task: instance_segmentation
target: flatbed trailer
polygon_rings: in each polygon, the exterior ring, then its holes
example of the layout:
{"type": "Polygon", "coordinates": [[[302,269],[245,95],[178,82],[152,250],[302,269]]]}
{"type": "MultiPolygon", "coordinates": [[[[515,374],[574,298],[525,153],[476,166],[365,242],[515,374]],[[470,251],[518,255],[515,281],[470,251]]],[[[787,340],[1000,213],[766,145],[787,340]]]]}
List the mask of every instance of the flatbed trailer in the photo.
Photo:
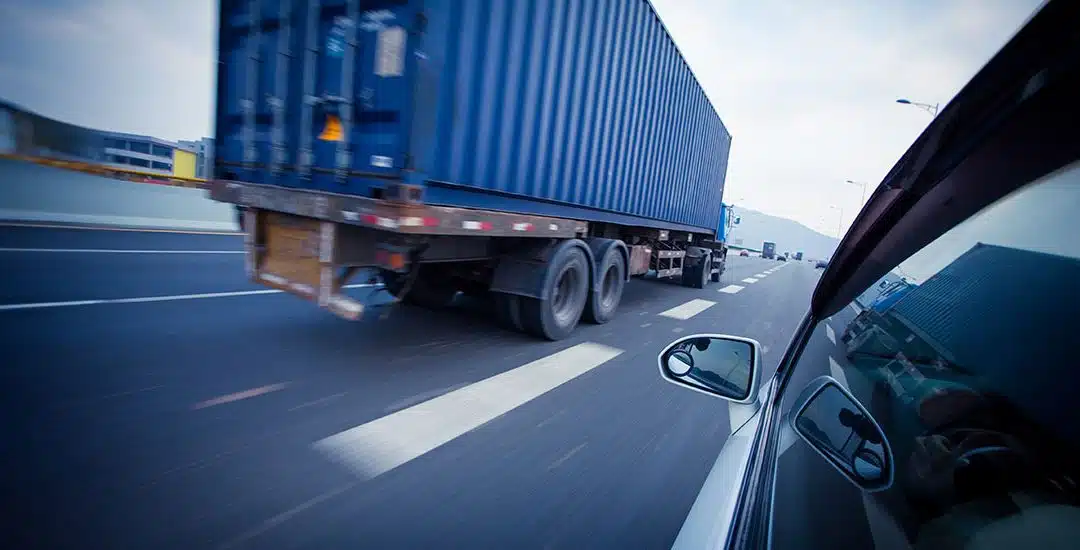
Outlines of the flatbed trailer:
{"type": "Polygon", "coordinates": [[[580,318],[600,324],[613,318],[628,278],[649,275],[699,289],[719,280],[726,263],[727,246],[710,235],[487,210],[446,207],[214,179],[208,186],[210,198],[240,206],[245,237],[245,268],[250,280],[311,300],[345,319],[356,320],[362,316],[366,307],[342,290],[364,267],[378,270],[389,292],[402,301],[428,307],[447,306],[458,292],[493,299],[499,319],[510,327],[549,339],[560,339],[570,334],[580,318]]]}

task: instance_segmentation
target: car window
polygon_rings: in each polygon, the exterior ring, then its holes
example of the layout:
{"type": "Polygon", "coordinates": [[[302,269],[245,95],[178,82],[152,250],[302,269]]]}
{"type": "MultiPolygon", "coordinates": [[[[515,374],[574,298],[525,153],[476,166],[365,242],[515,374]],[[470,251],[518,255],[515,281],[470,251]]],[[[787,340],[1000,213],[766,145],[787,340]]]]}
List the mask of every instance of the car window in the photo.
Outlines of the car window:
{"type": "Polygon", "coordinates": [[[800,389],[822,374],[834,377],[863,405],[880,427],[891,450],[895,476],[883,491],[861,491],[801,438],[786,438],[777,461],[772,543],[779,548],[1019,548],[1036,544],[1041,549],[1073,547],[1080,538],[1080,413],[1080,366],[1078,358],[1080,299],[1080,163],[1029,184],[989,206],[905,260],[838,313],[818,324],[797,363],[782,408],[789,413],[800,389]]]}

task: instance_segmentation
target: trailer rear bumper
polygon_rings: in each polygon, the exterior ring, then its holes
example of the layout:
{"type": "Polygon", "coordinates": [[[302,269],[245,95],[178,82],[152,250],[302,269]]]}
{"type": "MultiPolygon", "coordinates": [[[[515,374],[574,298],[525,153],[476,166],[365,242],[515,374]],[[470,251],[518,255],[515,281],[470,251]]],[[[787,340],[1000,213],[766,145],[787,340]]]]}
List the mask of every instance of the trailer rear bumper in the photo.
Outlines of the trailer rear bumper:
{"type": "Polygon", "coordinates": [[[315,302],[339,316],[351,320],[358,320],[364,313],[364,305],[343,293],[344,286],[352,273],[350,269],[342,269],[337,262],[339,250],[336,223],[263,210],[251,209],[244,212],[246,270],[250,280],[315,302]]]}

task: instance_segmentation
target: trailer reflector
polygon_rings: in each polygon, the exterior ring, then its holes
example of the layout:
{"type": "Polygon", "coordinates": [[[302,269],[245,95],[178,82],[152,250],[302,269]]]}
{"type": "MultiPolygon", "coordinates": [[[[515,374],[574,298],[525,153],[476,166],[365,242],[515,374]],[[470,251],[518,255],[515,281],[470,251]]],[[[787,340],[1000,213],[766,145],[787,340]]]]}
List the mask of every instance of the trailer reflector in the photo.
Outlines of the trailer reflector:
{"type": "Polygon", "coordinates": [[[408,217],[403,217],[398,220],[399,227],[437,227],[440,223],[439,219],[431,217],[423,217],[412,216],[408,217]]]}
{"type": "Polygon", "coordinates": [[[374,215],[375,214],[368,214],[361,217],[362,222],[367,224],[390,229],[395,229],[400,226],[398,220],[374,215]]]}
{"type": "Polygon", "coordinates": [[[468,230],[477,230],[486,231],[491,230],[493,226],[490,222],[486,222],[476,221],[467,220],[462,222],[462,228],[468,230]]]}

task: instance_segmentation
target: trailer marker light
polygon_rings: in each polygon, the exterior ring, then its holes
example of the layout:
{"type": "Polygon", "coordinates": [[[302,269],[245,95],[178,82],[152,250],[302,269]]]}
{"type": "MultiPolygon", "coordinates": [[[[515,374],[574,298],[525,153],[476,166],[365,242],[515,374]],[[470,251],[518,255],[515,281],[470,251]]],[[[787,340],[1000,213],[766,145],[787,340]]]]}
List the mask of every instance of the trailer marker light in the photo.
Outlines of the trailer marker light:
{"type": "Polygon", "coordinates": [[[323,130],[318,137],[319,140],[328,141],[339,142],[343,140],[343,131],[341,121],[337,116],[329,115],[326,119],[323,130]]]}
{"type": "Polygon", "coordinates": [[[403,254],[399,253],[391,253],[389,259],[389,267],[396,270],[402,269],[405,265],[405,259],[403,254]]]}

